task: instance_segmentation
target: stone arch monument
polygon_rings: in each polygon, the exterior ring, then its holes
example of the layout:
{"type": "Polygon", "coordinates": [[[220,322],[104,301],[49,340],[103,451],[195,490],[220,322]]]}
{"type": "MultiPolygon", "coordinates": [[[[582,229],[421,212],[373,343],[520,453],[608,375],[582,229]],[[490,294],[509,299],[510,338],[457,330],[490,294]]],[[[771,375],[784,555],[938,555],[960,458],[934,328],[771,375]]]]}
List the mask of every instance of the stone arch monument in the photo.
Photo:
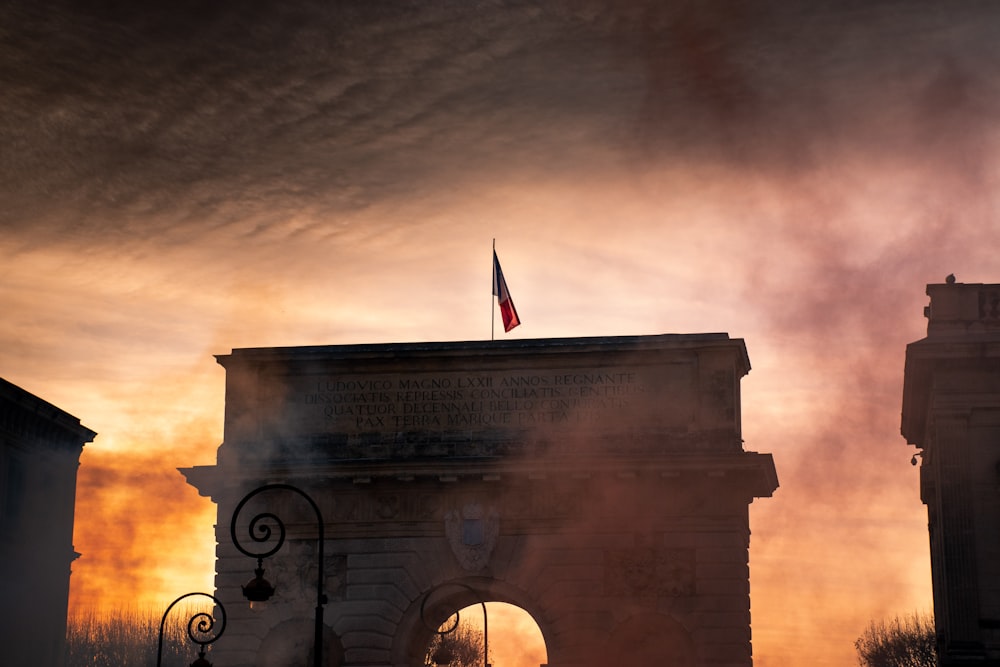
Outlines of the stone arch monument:
{"type": "Polygon", "coordinates": [[[243,667],[306,663],[319,578],[328,600],[323,616],[323,660],[326,665],[404,667],[420,666],[434,625],[466,605],[495,600],[518,605],[533,616],[544,636],[550,666],[559,667],[628,664],[724,667],[752,666],[749,607],[749,506],[754,498],[770,496],[778,486],[772,456],[743,450],[739,383],[750,367],[743,341],[721,334],[241,349],[217,358],[226,370],[225,430],[216,465],[182,469],[189,482],[218,504],[216,593],[228,609],[229,629],[213,650],[213,662],[243,667]],[[229,523],[238,502],[253,488],[273,483],[294,485],[315,500],[320,521],[296,494],[260,494],[258,509],[285,517],[288,541],[264,563],[265,576],[278,590],[263,611],[248,610],[239,589],[252,575],[256,563],[235,549],[229,523]],[[321,560],[317,522],[325,529],[321,560]]]}

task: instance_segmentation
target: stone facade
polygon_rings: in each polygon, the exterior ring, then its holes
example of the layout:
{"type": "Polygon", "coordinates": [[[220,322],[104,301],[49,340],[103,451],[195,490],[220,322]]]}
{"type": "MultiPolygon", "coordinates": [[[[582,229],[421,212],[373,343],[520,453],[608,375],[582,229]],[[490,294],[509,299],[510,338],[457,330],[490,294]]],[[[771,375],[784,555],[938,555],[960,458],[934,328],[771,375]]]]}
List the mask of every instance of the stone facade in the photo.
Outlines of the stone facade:
{"type": "Polygon", "coordinates": [[[324,525],[325,665],[420,666],[433,626],[457,609],[481,601],[504,601],[527,610],[540,626],[552,667],[655,663],[696,667],[746,667],[752,664],[749,609],[749,504],[778,487],[772,457],[742,449],[739,380],[750,370],[744,343],[719,334],[630,337],[252,349],[218,357],[227,372],[225,436],[216,465],[183,469],[190,483],[218,504],[217,594],[226,605],[230,624],[213,651],[213,662],[242,667],[302,663],[311,645],[319,559],[317,520],[306,502],[294,493],[261,493],[247,509],[271,512],[286,522],[288,542],[263,564],[278,592],[263,612],[249,611],[240,593],[255,564],[234,547],[229,524],[240,498],[263,483],[292,484],[314,498],[324,525]]]}
{"type": "Polygon", "coordinates": [[[78,555],[72,545],[77,471],[84,444],[93,440],[96,434],[80,424],[80,420],[10,383],[0,378],[0,569],[6,581],[0,599],[0,639],[4,664],[60,667],[65,664],[65,641],[71,564],[78,555]]]}
{"type": "Polygon", "coordinates": [[[927,505],[935,616],[940,665],[1000,665],[1000,285],[950,283],[927,285],[930,304],[924,311],[928,319],[927,337],[907,346],[901,431],[909,444],[919,447],[921,500],[927,505]]]}

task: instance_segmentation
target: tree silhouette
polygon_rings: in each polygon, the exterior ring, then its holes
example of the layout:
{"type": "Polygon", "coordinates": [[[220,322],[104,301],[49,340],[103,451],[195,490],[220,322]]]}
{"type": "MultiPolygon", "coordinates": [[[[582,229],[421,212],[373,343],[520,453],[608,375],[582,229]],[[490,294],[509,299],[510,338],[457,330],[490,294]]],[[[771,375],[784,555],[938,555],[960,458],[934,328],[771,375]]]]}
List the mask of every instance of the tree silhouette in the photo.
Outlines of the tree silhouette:
{"type": "Polygon", "coordinates": [[[482,631],[467,625],[460,625],[456,630],[442,635],[435,635],[428,647],[424,660],[425,666],[446,665],[453,667],[483,667],[484,649],[484,635],[482,631]],[[434,663],[435,656],[439,659],[450,658],[448,662],[434,663]]]}
{"type": "Polygon", "coordinates": [[[933,617],[925,614],[915,613],[901,620],[898,616],[891,621],[871,621],[854,645],[858,654],[859,664],[863,667],[936,667],[937,663],[935,629],[933,617]]]}

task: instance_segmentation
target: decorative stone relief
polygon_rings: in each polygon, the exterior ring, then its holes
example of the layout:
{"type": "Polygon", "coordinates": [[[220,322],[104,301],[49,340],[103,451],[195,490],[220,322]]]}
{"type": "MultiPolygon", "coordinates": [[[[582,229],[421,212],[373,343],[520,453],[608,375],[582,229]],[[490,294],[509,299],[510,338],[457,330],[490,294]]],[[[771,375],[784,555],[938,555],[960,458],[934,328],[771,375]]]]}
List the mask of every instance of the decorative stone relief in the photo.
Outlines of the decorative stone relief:
{"type": "Polygon", "coordinates": [[[377,516],[382,519],[389,519],[397,517],[400,511],[400,498],[397,494],[380,495],[376,500],[377,507],[376,512],[377,516]]]}
{"type": "Polygon", "coordinates": [[[693,595],[695,588],[695,557],[692,549],[673,549],[650,547],[609,550],[606,554],[605,567],[605,587],[607,595],[624,595],[634,597],[675,597],[693,595]]]}
{"type": "Polygon", "coordinates": [[[993,290],[980,290],[978,294],[979,318],[985,320],[993,320],[1000,319],[1000,292],[993,290]]]}
{"type": "MultiPolygon", "coordinates": [[[[289,540],[283,549],[284,553],[264,561],[265,576],[270,579],[277,589],[275,602],[308,602],[310,606],[315,601],[317,578],[317,549],[315,540],[289,540]]],[[[324,554],[324,591],[330,599],[342,597],[346,574],[346,557],[341,554],[324,554]]]]}
{"type": "Polygon", "coordinates": [[[453,552],[462,568],[470,572],[480,571],[487,566],[499,533],[499,516],[494,508],[487,509],[478,503],[468,503],[458,510],[449,510],[445,515],[445,532],[453,552]]]}

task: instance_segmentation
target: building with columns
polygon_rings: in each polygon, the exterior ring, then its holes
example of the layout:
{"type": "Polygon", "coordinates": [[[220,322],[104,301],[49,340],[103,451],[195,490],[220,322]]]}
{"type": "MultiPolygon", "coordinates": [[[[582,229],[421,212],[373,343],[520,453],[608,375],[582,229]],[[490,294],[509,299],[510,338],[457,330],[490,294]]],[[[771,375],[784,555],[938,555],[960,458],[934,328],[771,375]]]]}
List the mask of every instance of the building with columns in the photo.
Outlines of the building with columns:
{"type": "Polygon", "coordinates": [[[946,283],[927,285],[930,304],[924,309],[928,322],[926,337],[907,346],[906,353],[901,431],[907,442],[919,449],[913,460],[920,463],[920,496],[927,509],[939,664],[945,667],[974,664],[983,667],[1000,665],[1000,284],[962,284],[950,276],[946,283]]]}

